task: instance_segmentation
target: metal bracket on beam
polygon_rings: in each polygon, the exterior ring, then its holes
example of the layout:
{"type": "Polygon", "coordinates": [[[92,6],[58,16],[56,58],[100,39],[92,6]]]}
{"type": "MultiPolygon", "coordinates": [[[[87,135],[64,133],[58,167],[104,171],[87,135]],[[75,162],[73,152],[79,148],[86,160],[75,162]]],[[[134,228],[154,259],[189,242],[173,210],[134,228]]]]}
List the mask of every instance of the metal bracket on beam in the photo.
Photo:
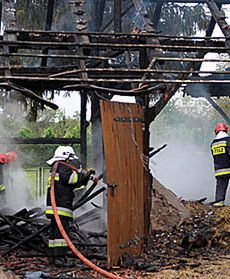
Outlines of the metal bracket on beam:
{"type": "Polygon", "coordinates": [[[114,183],[112,184],[108,184],[108,188],[111,190],[111,194],[114,198],[115,194],[115,189],[118,185],[114,183]]]}
{"type": "Polygon", "coordinates": [[[117,117],[113,119],[114,121],[121,122],[139,122],[144,123],[144,119],[142,118],[135,118],[121,117],[117,117]]]}

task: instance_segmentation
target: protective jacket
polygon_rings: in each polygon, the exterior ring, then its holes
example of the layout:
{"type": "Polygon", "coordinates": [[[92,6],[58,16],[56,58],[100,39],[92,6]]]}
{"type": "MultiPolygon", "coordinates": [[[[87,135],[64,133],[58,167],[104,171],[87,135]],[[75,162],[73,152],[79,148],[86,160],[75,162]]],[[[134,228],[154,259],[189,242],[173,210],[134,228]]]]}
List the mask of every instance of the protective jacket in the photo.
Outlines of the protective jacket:
{"type": "Polygon", "coordinates": [[[226,133],[224,137],[216,137],[211,144],[211,149],[214,161],[215,177],[217,178],[219,177],[230,176],[230,138],[226,133]]]}
{"type": "MultiPolygon", "coordinates": [[[[59,216],[62,216],[71,220],[73,219],[73,210],[72,205],[73,207],[74,190],[82,186],[82,185],[86,185],[89,179],[89,175],[82,172],[78,172],[74,171],[67,166],[59,163],[54,180],[54,186],[55,198],[58,212],[59,216]]],[[[51,218],[54,214],[51,203],[50,195],[51,185],[51,176],[53,169],[53,164],[48,178],[47,195],[46,206],[47,204],[46,210],[46,214],[47,218],[51,218]]]]}

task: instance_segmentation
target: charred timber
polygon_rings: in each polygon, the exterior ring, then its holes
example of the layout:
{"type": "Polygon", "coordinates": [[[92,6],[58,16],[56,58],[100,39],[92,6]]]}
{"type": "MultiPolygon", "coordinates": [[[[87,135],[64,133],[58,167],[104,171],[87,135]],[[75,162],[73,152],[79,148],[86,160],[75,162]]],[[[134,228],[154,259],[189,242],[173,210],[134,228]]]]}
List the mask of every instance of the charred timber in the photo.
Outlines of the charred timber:
{"type": "MultiPolygon", "coordinates": [[[[203,0],[152,0],[152,2],[165,3],[204,3],[207,1],[203,0]]],[[[230,4],[230,0],[215,0],[216,3],[226,4],[230,4]]],[[[148,0],[144,0],[142,1],[147,3],[150,1],[148,0]]],[[[105,0],[108,2],[112,2],[114,0],[105,0]]]]}
{"type": "MultiPolygon", "coordinates": [[[[23,41],[27,38],[29,39],[27,40],[32,40],[38,41],[43,40],[43,36],[47,36],[45,37],[44,37],[44,41],[48,41],[53,38],[57,38],[59,43],[63,41],[61,38],[66,36],[72,39],[68,41],[70,42],[74,42],[74,37],[70,37],[73,35],[85,35],[87,36],[96,38],[101,37],[116,37],[118,38],[122,36],[133,37],[131,38],[148,37],[168,38],[177,39],[193,39],[197,40],[202,39],[206,40],[209,39],[224,39],[223,37],[217,36],[212,37],[210,36],[185,36],[167,35],[163,35],[155,33],[141,33],[137,35],[132,33],[118,32],[120,33],[108,32],[73,32],[59,31],[27,30],[5,30],[5,33],[10,33],[8,34],[16,33],[17,35],[17,39],[23,41]],[[26,37],[21,38],[22,35],[26,37]]],[[[3,36],[0,36],[1,41],[2,40],[3,36]]]]}
{"type": "MultiPolygon", "coordinates": [[[[26,41],[21,42],[17,41],[0,41],[0,47],[6,45],[12,49],[37,49],[41,50],[45,48],[60,50],[70,49],[74,50],[75,47],[81,47],[85,49],[93,48],[94,49],[100,49],[104,50],[108,48],[117,49],[131,49],[135,50],[142,49],[150,49],[161,48],[165,50],[178,51],[189,51],[196,52],[200,50],[207,51],[219,52],[229,50],[230,48],[224,46],[205,46],[208,44],[198,45],[174,45],[152,44],[145,44],[127,43],[123,44],[117,43],[80,43],[78,42],[70,43],[44,42],[26,41]]],[[[49,54],[37,54],[28,54],[34,56],[41,55],[40,57],[50,57],[49,54]]],[[[1,53],[1,56],[10,56],[13,52],[9,53],[1,53]]],[[[25,55],[26,56],[27,54],[21,54],[21,56],[25,55]]],[[[16,52],[15,55],[19,56],[16,52]]],[[[67,55],[63,55],[64,57],[67,55]]]]}
{"type": "Polygon", "coordinates": [[[8,88],[13,89],[19,92],[24,96],[27,98],[31,98],[31,99],[41,103],[55,110],[59,108],[58,107],[57,105],[46,100],[42,98],[36,94],[32,91],[27,88],[14,84],[10,82],[5,82],[7,83],[0,83],[0,87],[4,87],[8,88]]]}
{"type": "Polygon", "coordinates": [[[122,68],[105,68],[107,69],[99,68],[88,68],[84,70],[82,70],[80,69],[68,71],[51,75],[48,77],[55,77],[68,75],[76,73],[76,74],[84,71],[85,72],[89,72],[87,73],[94,72],[92,73],[99,72],[101,76],[101,74],[106,75],[106,73],[111,72],[114,74],[119,73],[119,74],[122,73],[130,72],[135,73],[170,73],[174,74],[183,73],[204,74],[213,74],[211,73],[220,74],[230,74],[230,71],[207,71],[196,71],[190,70],[192,71],[184,70],[180,70],[160,69],[140,69],[134,68],[130,69],[122,68]]]}
{"type": "Polygon", "coordinates": [[[153,87],[148,87],[147,89],[139,88],[133,88],[129,90],[117,89],[113,88],[109,88],[98,86],[87,84],[83,84],[81,85],[77,85],[67,86],[63,88],[70,89],[75,89],[82,88],[90,90],[93,90],[105,93],[112,94],[110,93],[127,96],[136,95],[142,95],[146,94],[153,93],[154,90],[157,94],[164,92],[165,88],[165,86],[161,84],[157,85],[153,87]]]}
{"type": "MultiPolygon", "coordinates": [[[[203,0],[152,0],[152,2],[168,3],[170,2],[171,4],[171,2],[174,3],[204,3],[207,1],[203,0]]],[[[230,0],[215,0],[216,3],[225,4],[230,4],[230,0]]]]}
{"type": "Polygon", "coordinates": [[[34,57],[45,58],[43,57],[50,58],[62,58],[71,59],[69,58],[76,59],[80,59],[87,60],[85,59],[96,60],[112,60],[114,59],[109,57],[91,56],[84,56],[63,54],[48,54],[30,53],[26,53],[28,54],[22,53],[0,53],[0,56],[8,57],[12,56],[13,57],[34,57]]]}
{"type": "Polygon", "coordinates": [[[22,239],[17,243],[11,247],[7,250],[0,254],[3,256],[9,253],[14,250],[20,246],[25,243],[27,243],[28,246],[28,241],[32,239],[38,235],[45,230],[47,230],[49,226],[49,224],[46,224],[41,227],[42,228],[37,229],[34,233],[22,239]]]}
{"type": "MultiPolygon", "coordinates": [[[[28,81],[32,81],[36,82],[40,81],[59,82],[69,82],[67,83],[76,82],[81,82],[85,83],[87,81],[87,82],[92,84],[109,83],[130,83],[134,82],[137,83],[141,83],[144,81],[141,79],[116,79],[112,78],[106,79],[97,78],[93,79],[94,78],[89,78],[86,80],[81,78],[64,78],[56,77],[58,78],[42,77],[20,76],[0,76],[0,81],[3,80],[14,80],[21,81],[19,80],[28,81]]],[[[209,80],[203,79],[201,78],[196,80],[184,79],[173,79],[175,78],[167,79],[156,79],[152,78],[154,79],[147,79],[146,78],[145,83],[172,83],[176,84],[181,83],[181,84],[186,83],[230,83],[230,79],[218,80],[212,79],[214,80],[209,80]]],[[[130,91],[130,95],[135,95],[135,91],[131,92],[130,91]]],[[[138,93],[137,91],[136,94],[138,93]]]]}

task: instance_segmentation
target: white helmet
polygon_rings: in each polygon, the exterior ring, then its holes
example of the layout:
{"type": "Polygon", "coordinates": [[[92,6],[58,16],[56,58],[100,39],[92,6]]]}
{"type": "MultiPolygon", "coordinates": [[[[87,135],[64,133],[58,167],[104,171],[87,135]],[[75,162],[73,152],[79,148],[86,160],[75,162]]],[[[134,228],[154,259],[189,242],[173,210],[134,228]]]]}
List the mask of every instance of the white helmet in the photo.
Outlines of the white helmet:
{"type": "Polygon", "coordinates": [[[47,161],[45,162],[49,165],[51,165],[55,162],[61,160],[65,160],[71,157],[72,155],[72,158],[77,158],[77,156],[76,156],[74,151],[72,147],[68,146],[60,146],[55,150],[54,157],[47,161]]]}
{"type": "Polygon", "coordinates": [[[66,146],[66,152],[68,153],[69,157],[67,158],[74,159],[78,159],[77,155],[75,153],[74,149],[70,146],[66,146]]]}

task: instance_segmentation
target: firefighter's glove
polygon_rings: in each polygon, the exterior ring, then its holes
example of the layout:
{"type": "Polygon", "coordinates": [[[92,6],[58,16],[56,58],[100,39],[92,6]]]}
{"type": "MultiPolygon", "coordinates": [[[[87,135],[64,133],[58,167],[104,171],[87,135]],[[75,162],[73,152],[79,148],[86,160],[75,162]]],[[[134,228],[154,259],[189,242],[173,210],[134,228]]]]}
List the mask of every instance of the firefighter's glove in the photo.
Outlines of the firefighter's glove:
{"type": "Polygon", "coordinates": [[[82,170],[81,173],[81,179],[82,185],[86,185],[90,179],[91,177],[91,173],[86,170],[82,170]]]}
{"type": "Polygon", "coordinates": [[[91,168],[88,168],[87,171],[90,175],[95,175],[96,173],[95,169],[91,168]]]}

